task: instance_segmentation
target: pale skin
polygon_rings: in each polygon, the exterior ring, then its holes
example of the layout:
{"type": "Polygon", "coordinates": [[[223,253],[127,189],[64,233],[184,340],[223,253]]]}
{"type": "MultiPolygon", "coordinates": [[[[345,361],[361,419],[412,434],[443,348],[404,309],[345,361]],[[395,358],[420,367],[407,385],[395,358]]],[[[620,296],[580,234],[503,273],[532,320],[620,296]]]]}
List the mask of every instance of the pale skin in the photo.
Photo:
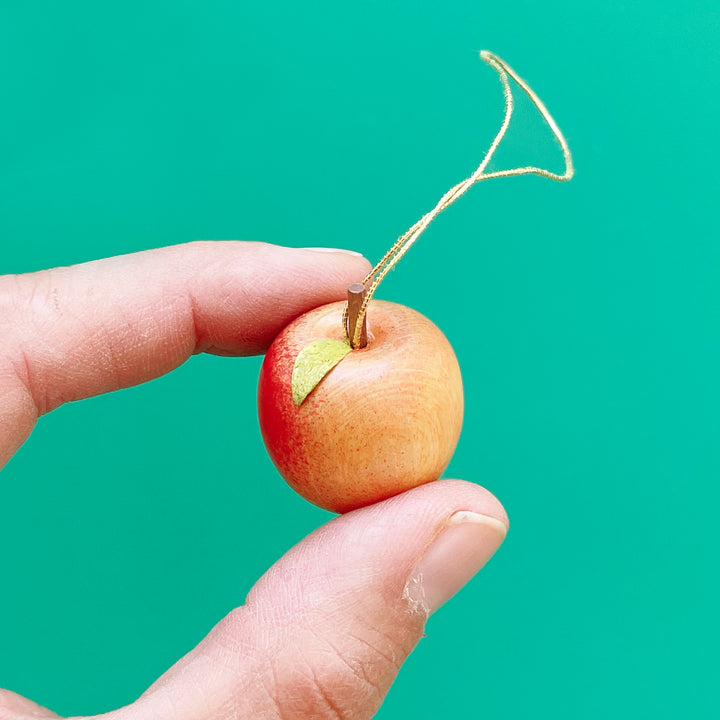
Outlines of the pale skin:
{"type": "MultiPolygon", "coordinates": [[[[428,617],[481,568],[502,542],[509,522],[503,508],[489,492],[472,483],[445,479],[410,491],[391,499],[331,520],[293,548],[258,581],[242,606],[230,611],[198,646],[178,662],[133,703],[102,715],[106,720],[366,719],[374,715],[406,657],[420,640],[428,617]]],[[[29,436],[39,418],[62,404],[145,382],[169,372],[199,352],[237,356],[262,354],[282,328],[304,311],[344,298],[348,284],[366,276],[370,264],[359,255],[340,251],[298,250],[256,243],[204,241],[25,275],[0,276],[0,466],[4,465],[29,436]]],[[[0,720],[58,717],[54,713],[10,691],[0,689],[0,720]]],[[[279,478],[246,478],[238,471],[238,482],[280,482],[279,478]]],[[[252,511],[273,514],[272,507],[252,511]]]]}

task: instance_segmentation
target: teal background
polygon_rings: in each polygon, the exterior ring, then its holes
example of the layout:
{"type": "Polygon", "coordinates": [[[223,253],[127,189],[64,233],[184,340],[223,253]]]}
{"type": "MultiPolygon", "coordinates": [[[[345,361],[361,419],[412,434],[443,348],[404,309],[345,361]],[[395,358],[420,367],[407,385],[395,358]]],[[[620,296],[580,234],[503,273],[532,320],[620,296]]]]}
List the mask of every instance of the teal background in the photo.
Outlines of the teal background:
{"type": "MultiPolygon", "coordinates": [[[[362,251],[372,260],[481,159],[503,116],[498,78],[476,55],[484,47],[504,57],[538,91],[568,137],[577,166],[577,178],[566,186],[531,177],[481,184],[438,219],[382,286],[379,296],[416,307],[434,320],[453,342],[465,375],[467,410],[463,436],[448,474],[484,484],[503,500],[513,524],[505,546],[484,572],[431,621],[379,714],[379,718],[709,718],[718,716],[720,443],[718,439],[720,271],[718,143],[720,6],[716,0],[661,1],[373,2],[33,2],[0,0],[0,272],[23,272],[202,238],[243,238],[297,246],[340,246],[362,251]]],[[[28,443],[2,473],[0,488],[0,683],[64,714],[99,713],[131,701],[242,599],[257,577],[290,546],[331,516],[297,498],[276,475],[258,435],[254,395],[260,360],[197,357],[172,374],[147,385],[64,407],[42,419],[28,443]]],[[[494,167],[531,162],[561,169],[560,152],[527,103],[519,102],[516,120],[494,167]]]]}

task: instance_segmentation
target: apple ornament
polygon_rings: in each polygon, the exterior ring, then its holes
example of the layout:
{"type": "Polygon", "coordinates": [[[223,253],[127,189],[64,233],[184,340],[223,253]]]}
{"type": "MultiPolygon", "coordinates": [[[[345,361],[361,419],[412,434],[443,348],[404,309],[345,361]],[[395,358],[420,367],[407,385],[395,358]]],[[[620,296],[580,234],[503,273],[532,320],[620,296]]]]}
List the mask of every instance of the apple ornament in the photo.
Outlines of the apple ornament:
{"type": "Polygon", "coordinates": [[[505,96],[505,116],[502,126],[481,164],[471,176],[448,191],[430,212],[404,233],[362,283],[353,283],[348,290],[348,303],[340,302],[319,307],[296,319],[279,334],[267,352],[259,375],[258,410],[261,433],[270,457],[285,481],[303,497],[322,508],[341,513],[374,503],[424,483],[438,479],[450,461],[460,435],[463,413],[463,394],[459,363],[446,337],[428,318],[403,305],[371,299],[379,284],[439,212],[465,193],[474,183],[493,178],[532,173],[559,181],[568,181],[574,172],[569,149],[564,137],[540,99],[506,63],[486,50],[480,56],[499,73],[505,96]],[[508,128],[513,109],[513,98],[508,76],[525,92],[546,121],[561,146],[566,168],[562,175],[531,166],[491,172],[484,171],[508,128]]]}

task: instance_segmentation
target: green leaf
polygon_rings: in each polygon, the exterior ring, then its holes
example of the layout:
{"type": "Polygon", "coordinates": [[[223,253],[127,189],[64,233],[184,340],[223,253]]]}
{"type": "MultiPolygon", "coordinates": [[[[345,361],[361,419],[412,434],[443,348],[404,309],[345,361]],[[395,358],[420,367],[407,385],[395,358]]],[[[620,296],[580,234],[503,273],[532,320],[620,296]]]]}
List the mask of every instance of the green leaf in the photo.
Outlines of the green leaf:
{"type": "Polygon", "coordinates": [[[312,342],[302,349],[295,361],[292,376],[292,393],[295,404],[299,407],[330,370],[336,366],[351,350],[348,340],[339,340],[325,339],[312,342]]]}

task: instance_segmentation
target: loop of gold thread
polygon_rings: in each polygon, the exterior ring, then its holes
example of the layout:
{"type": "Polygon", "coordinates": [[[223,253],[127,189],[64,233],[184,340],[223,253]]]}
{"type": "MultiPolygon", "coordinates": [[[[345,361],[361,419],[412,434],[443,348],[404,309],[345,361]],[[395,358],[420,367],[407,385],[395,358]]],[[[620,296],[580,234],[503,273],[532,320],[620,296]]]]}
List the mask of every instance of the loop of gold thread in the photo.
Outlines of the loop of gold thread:
{"type": "MultiPolygon", "coordinates": [[[[505,102],[505,115],[501,126],[484,158],[476,170],[469,177],[446,192],[433,209],[422,217],[399,238],[370,272],[363,281],[365,285],[372,280],[359,312],[353,336],[350,340],[353,348],[359,342],[363,319],[366,313],[368,305],[375,291],[387,274],[411,247],[436,216],[466,192],[472,185],[485,180],[520,175],[533,174],[561,182],[570,180],[574,173],[574,166],[568,145],[561,131],[544,104],[532,89],[518,76],[516,72],[501,59],[489,51],[481,51],[480,58],[496,70],[502,83],[505,102]],[[509,126],[514,108],[514,99],[508,78],[508,74],[528,97],[538,110],[560,145],[564,157],[565,169],[561,175],[542,168],[529,166],[485,173],[485,169],[494,155],[509,126]]],[[[343,326],[348,334],[347,321],[347,306],[343,316],[343,326]]]]}

